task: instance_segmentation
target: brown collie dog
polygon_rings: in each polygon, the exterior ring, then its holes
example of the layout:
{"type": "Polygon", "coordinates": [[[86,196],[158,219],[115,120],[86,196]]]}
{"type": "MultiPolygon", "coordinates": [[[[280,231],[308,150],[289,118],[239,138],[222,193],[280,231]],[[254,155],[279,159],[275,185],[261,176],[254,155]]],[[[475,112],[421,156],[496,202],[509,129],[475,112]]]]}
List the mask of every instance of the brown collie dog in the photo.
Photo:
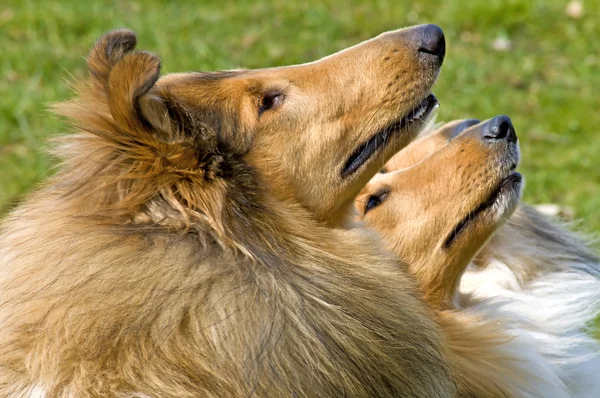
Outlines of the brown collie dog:
{"type": "Polygon", "coordinates": [[[587,397],[600,395],[600,382],[596,379],[600,366],[600,345],[582,330],[600,311],[600,265],[598,259],[580,239],[530,208],[521,205],[511,217],[518,198],[520,177],[511,171],[518,157],[514,131],[507,117],[498,117],[481,125],[477,120],[455,121],[412,143],[393,157],[362,191],[356,203],[360,216],[367,226],[378,231],[390,249],[408,262],[410,271],[418,278],[424,296],[433,308],[437,308],[440,317],[453,324],[456,342],[450,344],[451,350],[462,342],[464,354],[474,366],[466,381],[475,396],[490,396],[490,385],[494,383],[509,396],[587,397]],[[495,346],[487,344],[492,334],[468,334],[478,327],[509,338],[495,346]],[[517,366],[527,367],[527,373],[519,373],[517,366]],[[484,249],[469,263],[482,245],[484,249]],[[473,327],[473,318],[481,325],[473,327]],[[509,376],[499,380],[498,374],[509,376]],[[484,244],[491,235],[491,242],[484,244]]]}
{"type": "Polygon", "coordinates": [[[460,370],[447,362],[448,343],[434,313],[420,297],[418,288],[396,257],[384,250],[376,235],[361,231],[336,228],[353,204],[354,198],[385,161],[417,135],[437,101],[430,93],[445,54],[444,37],[438,26],[428,25],[390,32],[311,64],[270,69],[160,75],[160,59],[148,52],[134,50],[136,39],[131,31],[110,32],[97,42],[88,57],[89,79],[76,83],[76,98],[55,108],[70,120],[78,133],[63,138],[56,152],[63,159],[58,173],[3,221],[0,234],[0,397],[453,397],[460,370]]]}

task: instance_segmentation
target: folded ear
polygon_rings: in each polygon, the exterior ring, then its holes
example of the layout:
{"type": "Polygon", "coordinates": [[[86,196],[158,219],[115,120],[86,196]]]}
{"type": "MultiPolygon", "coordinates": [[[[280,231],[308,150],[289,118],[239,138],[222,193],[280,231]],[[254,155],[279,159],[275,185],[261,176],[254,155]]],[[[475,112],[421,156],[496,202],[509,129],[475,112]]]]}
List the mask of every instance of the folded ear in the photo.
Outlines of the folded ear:
{"type": "Polygon", "coordinates": [[[133,130],[139,129],[146,121],[150,125],[169,132],[171,128],[163,101],[155,95],[144,96],[154,85],[160,76],[160,61],[158,57],[148,52],[132,52],[135,48],[137,40],[135,35],[131,30],[121,29],[107,33],[96,42],[87,59],[91,82],[97,94],[104,93],[107,97],[107,104],[112,115],[116,122],[133,130]],[[150,116],[147,121],[142,113],[150,116]],[[147,112],[141,112],[145,107],[149,108],[147,112]]]}
{"type": "Polygon", "coordinates": [[[177,153],[183,148],[189,148],[187,152],[183,157],[187,159],[186,164],[193,164],[193,158],[216,150],[217,138],[215,131],[192,115],[193,113],[178,101],[168,89],[154,86],[160,76],[160,61],[154,54],[137,51],[126,55],[115,65],[109,75],[108,88],[108,103],[110,111],[115,121],[131,135],[143,134],[140,138],[148,144],[153,143],[164,148],[172,144],[178,147],[177,153]],[[154,139],[149,142],[148,134],[154,139]]]}
{"type": "Polygon", "coordinates": [[[135,35],[132,31],[125,29],[119,29],[108,33],[104,35],[97,41],[87,57],[87,65],[90,72],[92,83],[99,89],[105,92],[107,91],[108,80],[110,72],[116,63],[123,58],[124,55],[130,52],[135,48],[137,40],[135,35]]]}
{"type": "Polygon", "coordinates": [[[109,109],[114,119],[120,126],[128,128],[130,133],[138,131],[143,131],[153,127],[150,121],[146,120],[141,109],[142,105],[154,107],[154,112],[167,115],[162,102],[158,97],[154,102],[148,99],[141,100],[155,84],[160,76],[160,61],[155,55],[147,52],[135,52],[123,56],[113,67],[109,74],[107,94],[109,109]]]}
{"type": "MultiPolygon", "coordinates": [[[[103,136],[125,153],[136,159],[142,159],[151,164],[166,165],[175,170],[182,169],[189,170],[205,165],[217,148],[217,137],[215,131],[207,126],[175,97],[168,87],[156,87],[160,75],[161,63],[156,55],[143,51],[133,51],[137,42],[134,33],[128,30],[116,30],[105,35],[96,42],[88,57],[91,93],[85,98],[91,98],[90,105],[94,105],[96,97],[107,108],[114,121],[109,132],[105,129],[96,129],[95,134],[103,136]]],[[[97,114],[96,110],[90,109],[93,119],[97,114]]],[[[76,116],[81,116],[80,107],[76,116]]]]}
{"type": "MultiPolygon", "coordinates": [[[[54,106],[56,112],[67,117],[80,132],[77,136],[65,139],[65,144],[56,151],[64,159],[63,170],[66,175],[72,175],[73,192],[90,192],[90,208],[121,212],[128,217],[138,214],[144,206],[155,198],[161,198],[152,206],[171,206],[167,211],[147,212],[152,221],[164,221],[164,215],[179,212],[183,213],[183,220],[189,220],[189,210],[216,219],[220,214],[212,206],[213,201],[205,201],[201,188],[224,189],[224,184],[211,183],[231,176],[232,165],[241,163],[217,138],[217,132],[225,124],[222,109],[217,102],[214,112],[197,105],[197,97],[185,100],[184,94],[176,88],[186,87],[187,82],[160,81],[160,59],[148,52],[134,50],[136,38],[130,30],[119,30],[107,34],[97,41],[88,57],[89,78],[74,85],[78,98],[54,106]]],[[[230,131],[237,131],[235,119],[226,126],[230,131]]]]}

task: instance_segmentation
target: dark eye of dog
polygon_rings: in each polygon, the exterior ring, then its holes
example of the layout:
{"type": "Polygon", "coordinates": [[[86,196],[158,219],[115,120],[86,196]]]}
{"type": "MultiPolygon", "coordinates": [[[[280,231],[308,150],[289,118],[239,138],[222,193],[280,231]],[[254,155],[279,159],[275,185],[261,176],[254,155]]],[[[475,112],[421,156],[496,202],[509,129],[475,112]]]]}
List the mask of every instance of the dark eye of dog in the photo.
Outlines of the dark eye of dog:
{"type": "Polygon", "coordinates": [[[364,214],[378,206],[386,199],[389,193],[389,191],[387,190],[383,190],[374,195],[369,196],[369,197],[366,204],[364,214]]]}
{"type": "Polygon", "coordinates": [[[283,103],[284,99],[284,94],[277,92],[273,92],[275,93],[270,93],[264,94],[260,101],[259,106],[259,116],[263,114],[265,111],[277,108],[283,103]]]}

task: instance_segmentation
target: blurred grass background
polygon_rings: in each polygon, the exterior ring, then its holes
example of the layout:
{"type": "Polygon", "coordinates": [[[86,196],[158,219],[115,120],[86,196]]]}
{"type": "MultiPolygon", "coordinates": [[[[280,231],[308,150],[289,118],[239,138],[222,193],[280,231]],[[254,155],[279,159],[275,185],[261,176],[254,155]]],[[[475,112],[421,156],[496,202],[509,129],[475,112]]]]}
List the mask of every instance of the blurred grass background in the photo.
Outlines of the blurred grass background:
{"type": "Polygon", "coordinates": [[[589,232],[600,232],[600,39],[600,1],[572,2],[549,0],[402,1],[398,0],[264,1],[94,1],[20,0],[0,5],[0,215],[52,172],[53,161],[44,153],[45,139],[65,131],[64,125],[47,111],[47,104],[69,98],[69,92],[64,83],[71,75],[78,77],[85,75],[84,57],[94,40],[105,31],[119,27],[131,27],[138,35],[138,47],[155,52],[163,57],[164,72],[265,67],[310,61],[388,30],[420,23],[436,23],[445,30],[448,46],[447,57],[435,92],[441,103],[438,120],[472,117],[483,119],[502,113],[510,115],[520,137],[523,156],[522,170],[528,180],[524,199],[531,203],[555,203],[572,208],[583,229],[589,232]]]}

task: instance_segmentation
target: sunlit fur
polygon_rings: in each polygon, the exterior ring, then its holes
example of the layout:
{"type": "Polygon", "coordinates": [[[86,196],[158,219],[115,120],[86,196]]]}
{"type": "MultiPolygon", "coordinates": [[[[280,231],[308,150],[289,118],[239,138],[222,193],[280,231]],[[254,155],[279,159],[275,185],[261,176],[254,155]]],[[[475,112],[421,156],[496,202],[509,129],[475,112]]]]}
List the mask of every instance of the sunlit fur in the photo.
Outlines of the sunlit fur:
{"type": "MultiPolygon", "coordinates": [[[[506,383],[500,386],[508,396],[590,397],[600,395],[600,385],[597,375],[600,370],[599,344],[585,331],[600,311],[600,267],[598,257],[579,237],[525,205],[518,207],[507,223],[498,230],[470,264],[458,264],[459,268],[466,266],[466,272],[460,276],[459,292],[451,279],[441,280],[442,285],[432,288],[444,291],[443,296],[453,298],[449,312],[443,311],[439,314],[451,322],[450,328],[456,340],[450,347],[464,346],[457,353],[464,357],[481,356],[484,351],[491,363],[497,363],[497,370],[480,366],[474,361],[466,361],[472,365],[468,381],[474,389],[486,388],[489,383],[506,383]],[[489,377],[494,371],[519,377],[530,388],[524,389],[508,377],[501,379],[489,377]],[[494,358],[513,358],[512,373],[500,370],[506,363],[496,362],[494,358]],[[487,343],[498,335],[510,337],[501,344],[493,345],[487,343]],[[475,324],[479,324],[480,335],[469,333],[475,324]],[[522,367],[522,374],[513,366],[522,367]]],[[[373,212],[376,223],[371,223],[401,256],[413,248],[410,244],[415,224],[435,235],[441,233],[437,220],[461,209],[450,191],[447,179],[439,178],[437,190],[444,194],[444,210],[432,209],[420,224],[417,219],[408,225],[404,212],[396,211],[403,206],[411,207],[411,200],[397,201],[379,213],[373,212]],[[396,227],[388,228],[379,226],[378,222],[396,227]]],[[[441,150],[465,129],[465,121],[456,121],[440,127],[437,131],[413,143],[391,159],[384,167],[389,179],[403,180],[414,165],[421,163],[421,170],[428,170],[434,177],[441,166],[454,170],[461,161],[457,158],[441,163],[430,156],[441,150]]],[[[414,189],[421,189],[430,196],[436,184],[426,184],[424,179],[421,184],[416,183],[414,189]]],[[[426,262],[426,266],[456,267],[458,263],[449,256],[446,264],[426,262]]],[[[470,234],[467,239],[481,241],[477,236],[470,234]]],[[[451,142],[452,146],[462,145],[459,140],[451,142]]],[[[366,188],[366,192],[373,192],[377,187],[366,188]]],[[[364,199],[358,202],[359,208],[364,204],[364,199]]],[[[483,392],[475,396],[487,396],[483,392]]],[[[423,256],[417,252],[414,257],[423,256]]]]}
{"type": "MultiPolygon", "coordinates": [[[[478,254],[461,278],[460,292],[456,297],[456,305],[484,315],[492,322],[498,320],[509,321],[512,334],[523,336],[531,341],[551,371],[562,382],[571,397],[586,397],[600,395],[600,381],[597,376],[600,369],[600,347],[598,342],[591,334],[592,327],[600,311],[600,261],[598,256],[582,237],[570,231],[569,227],[549,218],[530,207],[521,205],[478,254]]],[[[464,121],[455,121],[442,126],[430,125],[423,133],[424,138],[414,142],[386,164],[387,171],[392,171],[407,167],[424,159],[443,147],[464,128],[464,121]]]]}
{"type": "Polygon", "coordinates": [[[513,334],[528,337],[566,387],[572,397],[585,397],[600,396],[600,343],[591,335],[593,322],[600,312],[600,260],[584,241],[564,227],[529,207],[521,206],[488,244],[463,275],[460,288],[459,304],[463,307],[484,315],[491,321],[498,319],[508,319],[513,334]]]}
{"type": "Polygon", "coordinates": [[[434,315],[419,297],[418,288],[396,257],[384,250],[377,236],[366,231],[332,228],[345,206],[388,158],[417,134],[422,124],[419,120],[394,133],[394,139],[350,178],[339,177],[345,160],[361,143],[414,109],[429,93],[441,63],[438,58],[418,51],[422,42],[419,28],[394,31],[311,64],[267,70],[177,74],[160,77],[158,57],[134,50],[135,36],[129,31],[115,31],[100,39],[88,57],[89,79],[76,84],[76,98],[55,108],[74,125],[78,133],[60,139],[56,152],[63,160],[56,175],[10,214],[0,228],[0,396],[9,397],[367,397],[450,397],[456,394],[455,375],[446,358],[445,340],[434,315]],[[287,98],[276,108],[262,111],[261,98],[277,89],[287,98]]]}

